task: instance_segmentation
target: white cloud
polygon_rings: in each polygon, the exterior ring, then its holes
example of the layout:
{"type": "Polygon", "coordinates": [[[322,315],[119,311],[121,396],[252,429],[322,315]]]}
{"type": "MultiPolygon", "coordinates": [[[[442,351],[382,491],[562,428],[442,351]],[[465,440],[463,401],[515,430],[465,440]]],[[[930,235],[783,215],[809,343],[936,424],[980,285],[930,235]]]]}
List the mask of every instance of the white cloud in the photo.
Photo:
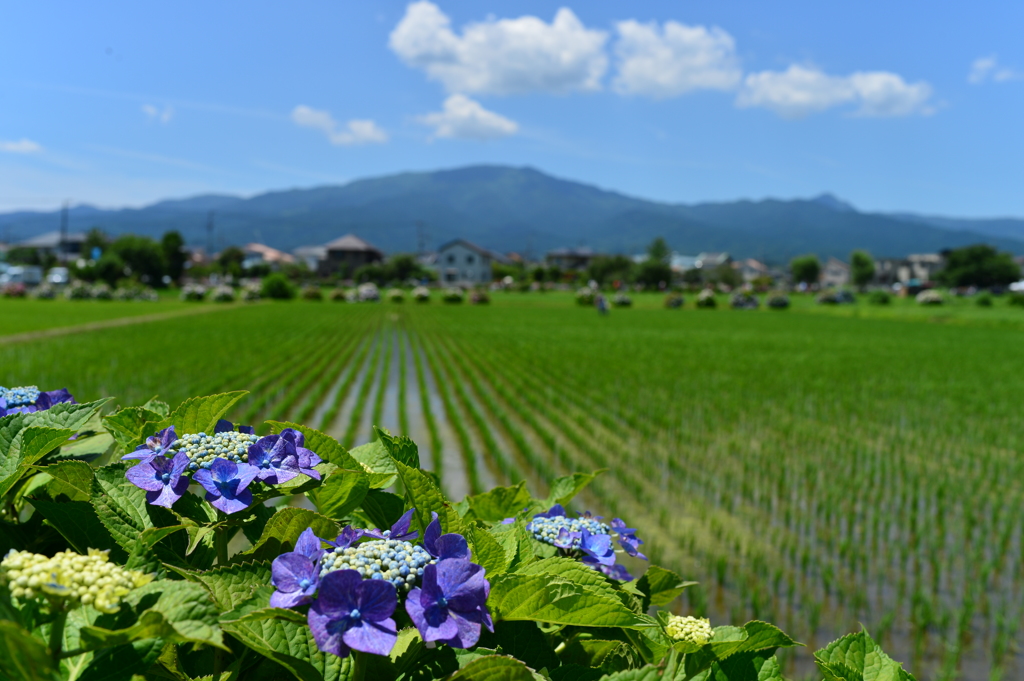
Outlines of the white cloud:
{"type": "Polygon", "coordinates": [[[888,72],[857,72],[846,77],[829,75],[816,68],[791,65],[785,72],[764,71],[747,75],[736,102],[739,107],[761,107],[770,109],[785,118],[798,118],[843,104],[860,104],[854,115],[873,117],[889,117],[931,113],[935,110],[927,103],[932,94],[932,87],[924,82],[908,83],[899,75],[888,72]]]}
{"type": "Polygon", "coordinates": [[[332,144],[345,146],[362,144],[387,142],[389,138],[386,132],[378,126],[373,120],[365,119],[353,119],[339,126],[329,112],[300,105],[294,108],[291,115],[294,124],[319,130],[325,134],[332,144]]]}
{"type": "Polygon", "coordinates": [[[1003,82],[1024,79],[1024,73],[1015,71],[1010,68],[1000,66],[995,55],[979,58],[972,62],[971,69],[968,77],[968,81],[973,84],[980,84],[989,80],[997,82],[1003,82]]]}
{"type": "Polygon", "coordinates": [[[418,117],[419,122],[434,127],[434,136],[440,138],[491,139],[515,134],[519,127],[517,123],[496,113],[486,110],[477,102],[461,94],[455,94],[448,97],[443,104],[443,111],[429,114],[418,117]]]}
{"type": "Polygon", "coordinates": [[[619,35],[615,50],[618,61],[618,74],[614,81],[614,89],[622,95],[644,95],[658,98],[675,97],[697,89],[730,90],[740,82],[742,74],[735,52],[735,42],[731,35],[718,27],[691,26],[668,20],[660,30],[656,23],[645,24],[632,20],[620,22],[616,25],[619,35]]]}
{"type": "Polygon", "coordinates": [[[408,66],[424,70],[430,78],[440,81],[450,93],[519,94],[538,91],[558,93],[599,90],[608,65],[606,50],[607,32],[586,28],[569,8],[559,8],[550,24],[534,16],[505,19],[490,18],[485,21],[466,25],[460,36],[451,29],[450,19],[433,3],[425,0],[408,5],[405,15],[390,35],[389,46],[408,66]]]}
{"type": "Polygon", "coordinates": [[[27,154],[42,152],[42,146],[37,143],[26,138],[15,141],[8,141],[0,140],[0,151],[10,153],[27,154]]]}
{"type": "Polygon", "coordinates": [[[161,109],[153,104],[144,104],[141,108],[144,113],[152,120],[165,124],[171,120],[174,114],[174,109],[168,105],[161,109]]]}

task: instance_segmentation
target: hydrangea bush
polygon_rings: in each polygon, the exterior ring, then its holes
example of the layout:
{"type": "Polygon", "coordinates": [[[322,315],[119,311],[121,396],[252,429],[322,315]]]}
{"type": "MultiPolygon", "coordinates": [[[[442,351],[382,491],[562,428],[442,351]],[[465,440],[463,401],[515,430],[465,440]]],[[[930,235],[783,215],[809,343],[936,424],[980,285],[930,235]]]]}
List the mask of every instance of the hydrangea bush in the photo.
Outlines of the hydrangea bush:
{"type": "MultiPolygon", "coordinates": [[[[269,421],[257,429],[225,420],[245,392],[191,398],[174,408],[157,400],[103,414],[107,399],[78,405],[65,390],[56,401],[34,387],[0,389],[8,413],[0,418],[0,659],[0,678],[61,681],[175,680],[428,681],[438,679],[489,681],[780,681],[777,649],[800,645],[775,626],[763,622],[721,627],[685,614],[675,599],[693,582],[645,561],[641,528],[579,508],[576,497],[601,473],[568,475],[550,482],[546,497],[533,496],[522,482],[456,501],[446,498],[433,474],[421,468],[418,449],[410,439],[377,428],[375,441],[348,451],[328,435],[295,423],[269,421]]],[[[840,638],[815,655],[825,680],[913,679],[863,632],[840,638]]]]}

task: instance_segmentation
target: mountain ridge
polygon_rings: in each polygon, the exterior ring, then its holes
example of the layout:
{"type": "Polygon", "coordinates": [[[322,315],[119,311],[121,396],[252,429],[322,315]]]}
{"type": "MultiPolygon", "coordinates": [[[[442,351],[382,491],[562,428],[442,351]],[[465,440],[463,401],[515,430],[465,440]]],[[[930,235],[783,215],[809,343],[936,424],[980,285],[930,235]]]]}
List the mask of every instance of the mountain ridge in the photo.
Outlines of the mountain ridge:
{"type": "MultiPolygon", "coordinates": [[[[653,238],[662,235],[677,252],[727,251],[738,257],[754,257],[778,264],[805,252],[846,259],[852,249],[863,248],[878,256],[901,256],[982,242],[1019,254],[1024,252],[1024,220],[951,218],[904,213],[865,213],[829,192],[807,199],[749,199],[688,204],[653,201],[550,175],[530,166],[475,165],[445,170],[410,172],[358,179],[346,184],[269,191],[248,197],[214,193],[159,201],[139,208],[103,209],[81,204],[69,210],[70,230],[81,231],[96,226],[113,234],[132,232],[156,237],[170,229],[178,229],[190,244],[206,245],[208,213],[214,211],[214,249],[256,240],[285,250],[325,242],[352,231],[388,252],[416,252],[421,229],[427,233],[427,250],[459,236],[494,250],[519,252],[536,257],[553,248],[585,245],[603,252],[640,253],[653,238]]],[[[20,240],[60,228],[59,212],[19,211],[0,215],[0,233],[20,240]]]]}

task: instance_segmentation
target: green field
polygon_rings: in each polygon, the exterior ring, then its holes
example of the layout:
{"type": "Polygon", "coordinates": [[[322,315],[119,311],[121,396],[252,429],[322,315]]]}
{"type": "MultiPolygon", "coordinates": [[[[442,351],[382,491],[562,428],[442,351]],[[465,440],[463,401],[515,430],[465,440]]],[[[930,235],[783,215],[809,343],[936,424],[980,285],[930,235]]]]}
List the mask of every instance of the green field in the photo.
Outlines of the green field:
{"type": "MultiPolygon", "coordinates": [[[[682,606],[719,624],[757,618],[776,623],[812,649],[863,623],[893,656],[923,679],[1015,679],[1024,674],[1024,539],[1024,468],[1021,400],[1024,395],[1024,311],[999,300],[988,310],[961,299],[941,308],[922,308],[904,300],[883,308],[863,304],[825,309],[800,296],[789,311],[758,311],[706,310],[663,310],[661,295],[637,295],[632,309],[614,309],[606,319],[573,303],[571,294],[496,294],[491,306],[295,303],[189,307],[213,311],[4,343],[3,335],[102,321],[125,314],[177,313],[179,302],[106,304],[0,300],[0,385],[36,384],[45,389],[68,387],[81,401],[111,395],[126,406],[157,395],[173,403],[190,396],[240,388],[252,391],[234,415],[240,421],[293,420],[327,431],[349,446],[369,439],[373,423],[411,435],[453,497],[525,478],[541,494],[546,480],[569,471],[608,468],[586,500],[593,512],[624,518],[646,540],[651,558],[701,583],[682,606]]],[[[807,651],[788,656],[789,672],[800,678],[812,669],[807,651]]]]}

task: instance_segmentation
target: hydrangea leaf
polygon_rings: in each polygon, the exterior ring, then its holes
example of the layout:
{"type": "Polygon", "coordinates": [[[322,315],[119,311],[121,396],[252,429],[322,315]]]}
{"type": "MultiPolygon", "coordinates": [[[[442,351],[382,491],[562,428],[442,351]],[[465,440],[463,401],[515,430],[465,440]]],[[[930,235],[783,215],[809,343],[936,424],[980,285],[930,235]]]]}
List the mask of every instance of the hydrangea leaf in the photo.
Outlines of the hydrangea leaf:
{"type": "Polygon", "coordinates": [[[92,661],[75,681],[120,681],[131,678],[133,674],[145,672],[157,659],[164,646],[164,640],[156,638],[137,641],[126,645],[100,650],[93,654],[92,661]]]}
{"type": "Polygon", "coordinates": [[[56,669],[43,642],[13,621],[0,620],[0,675],[12,679],[22,679],[26,681],[56,681],[59,677],[56,669]]]}
{"type": "Polygon", "coordinates": [[[622,670],[632,667],[638,661],[631,646],[623,641],[615,640],[586,639],[573,641],[559,656],[564,662],[577,664],[586,667],[598,667],[608,673],[622,670]]]}
{"type": "Polygon", "coordinates": [[[489,655],[477,659],[471,662],[450,677],[450,681],[534,681],[540,677],[531,670],[522,662],[511,657],[496,655],[489,655]]]}
{"type": "Polygon", "coordinates": [[[371,526],[381,528],[387,528],[394,524],[403,514],[405,510],[405,503],[403,498],[397,495],[377,489],[370,489],[367,495],[363,500],[361,506],[362,511],[371,526]]]}
{"type": "Polygon", "coordinates": [[[287,428],[291,428],[302,433],[305,440],[305,447],[314,452],[324,460],[344,469],[353,470],[364,470],[357,460],[334,438],[318,430],[296,423],[275,421],[271,420],[266,422],[272,433],[277,434],[287,428]]]}
{"type": "Polygon", "coordinates": [[[0,460],[0,496],[6,494],[32,467],[40,459],[48,453],[58,448],[78,431],[71,429],[64,429],[34,426],[34,425],[18,431],[9,448],[8,456],[0,460]]]}
{"type": "Polygon", "coordinates": [[[369,477],[360,471],[337,471],[326,478],[321,486],[307,492],[307,496],[313,503],[321,514],[334,519],[342,519],[361,504],[369,491],[369,477]]]}
{"type": "Polygon", "coordinates": [[[119,462],[96,470],[93,482],[92,504],[100,520],[114,538],[126,551],[131,552],[139,535],[146,530],[154,526],[150,519],[146,506],[146,492],[130,483],[124,476],[129,464],[119,462]]]}
{"type": "Polygon", "coordinates": [[[166,417],[170,412],[169,404],[158,399],[155,396],[142,405],[143,408],[158,414],[162,417],[166,417]]]}
{"type": "Polygon", "coordinates": [[[491,534],[495,537],[504,550],[508,569],[514,569],[521,565],[536,561],[535,548],[539,543],[534,540],[526,530],[522,521],[506,525],[497,525],[490,530],[491,534]]]}
{"type": "Polygon", "coordinates": [[[161,570],[163,566],[152,550],[162,539],[184,528],[183,524],[174,526],[149,528],[140,534],[125,565],[127,569],[136,570],[146,573],[161,570]]]}
{"type": "Polygon", "coordinates": [[[213,433],[218,421],[226,415],[229,409],[249,393],[246,391],[236,391],[201,397],[194,397],[187,399],[178,406],[163,422],[167,425],[175,425],[177,433],[213,433]]]}
{"type": "Polygon", "coordinates": [[[234,564],[205,571],[174,569],[187,580],[200,584],[206,588],[218,609],[223,612],[231,611],[249,599],[257,589],[270,583],[271,571],[270,563],[265,561],[234,564]]]}
{"type": "Polygon", "coordinates": [[[129,407],[103,418],[103,425],[125,452],[131,452],[149,437],[159,430],[167,415],[158,413],[142,407],[129,407]]]}
{"type": "Polygon", "coordinates": [[[343,659],[320,651],[303,616],[291,611],[274,608],[265,608],[248,614],[237,620],[223,622],[223,628],[248,647],[286,668],[301,681],[343,681],[349,678],[351,671],[351,657],[343,659]]]}
{"type": "Polygon", "coordinates": [[[412,468],[400,462],[395,462],[400,478],[405,486],[406,496],[410,507],[415,509],[411,525],[412,529],[417,530],[422,538],[425,527],[432,521],[431,512],[436,512],[440,519],[443,531],[449,533],[455,532],[465,534],[465,529],[461,518],[440,489],[425,472],[417,468],[412,468]]]}
{"type": "Polygon", "coordinates": [[[644,609],[651,605],[660,606],[668,605],[688,587],[697,584],[696,582],[685,582],[674,572],[657,566],[651,565],[642,577],[636,580],[636,587],[645,596],[644,609]]]}
{"type": "Polygon", "coordinates": [[[914,677],[902,668],[902,665],[888,656],[866,631],[845,636],[831,643],[826,647],[815,652],[815,661],[826,681],[914,681],[914,677]]]}
{"type": "MultiPolygon", "coordinates": [[[[588,668],[573,664],[564,664],[556,668],[550,670],[550,675],[551,681],[596,681],[605,678],[603,670],[588,668]]],[[[663,681],[659,676],[657,681],[663,681]]]]}
{"type": "Polygon", "coordinates": [[[591,474],[578,473],[558,478],[551,484],[549,496],[547,502],[548,506],[559,504],[565,505],[590,484],[600,475],[604,473],[608,469],[600,469],[591,474]]]}
{"type": "Polygon", "coordinates": [[[541,631],[535,622],[523,621],[504,621],[495,623],[495,633],[484,635],[480,644],[499,649],[504,653],[521,660],[533,669],[553,669],[559,666],[561,662],[550,641],[541,631]]]}
{"type": "Polygon", "coordinates": [[[4,476],[4,466],[8,460],[14,460],[11,450],[14,441],[18,434],[25,426],[28,421],[28,415],[19,413],[3,417],[0,417],[0,477],[4,476]]]}
{"type": "Polygon", "coordinates": [[[64,403],[59,403],[46,410],[29,414],[29,425],[41,427],[64,429],[70,429],[76,432],[88,424],[104,405],[114,398],[105,398],[84,404],[64,403]]]}
{"type": "Polygon", "coordinates": [[[51,478],[46,490],[48,495],[55,500],[62,496],[72,501],[90,501],[92,491],[93,469],[87,463],[80,461],[65,461],[45,467],[45,471],[51,478]]]}
{"type": "Polygon", "coordinates": [[[287,507],[279,510],[271,517],[259,539],[251,549],[239,555],[239,560],[271,560],[282,553],[292,550],[299,535],[307,528],[312,528],[317,537],[333,539],[341,531],[336,522],[311,510],[293,507],[287,507]]]}
{"type": "Polygon", "coordinates": [[[739,654],[731,657],[727,660],[713,663],[710,669],[694,677],[694,681],[784,681],[781,671],[781,667],[773,650],[739,654]]]}
{"type": "Polygon", "coordinates": [[[783,647],[791,647],[800,645],[774,625],[764,622],[755,620],[747,623],[742,628],[730,627],[720,627],[715,629],[713,638],[706,648],[710,649],[718,660],[724,660],[735,654],[752,652],[783,647]],[[732,635],[733,629],[741,629],[741,634],[737,636],[732,635]]]}
{"type": "Polygon", "coordinates": [[[394,484],[397,472],[395,461],[389,454],[385,447],[378,439],[370,443],[352,449],[349,453],[370,476],[370,487],[374,489],[381,489],[389,487],[394,484]]]}
{"type": "Polygon", "coordinates": [[[160,613],[171,629],[160,637],[180,642],[199,642],[218,647],[224,647],[222,632],[218,624],[218,609],[206,589],[199,584],[187,581],[157,580],[132,591],[125,599],[125,603],[132,605],[138,611],[160,613]]]}
{"type": "Polygon", "coordinates": [[[420,468],[420,459],[418,451],[418,446],[408,436],[394,436],[385,430],[377,426],[374,426],[374,432],[377,438],[390,456],[396,460],[412,468],[420,468]]]}
{"type": "Polygon", "coordinates": [[[485,493],[467,497],[470,511],[475,518],[488,522],[496,522],[508,517],[515,517],[532,502],[532,497],[526,487],[524,480],[517,485],[509,487],[497,487],[485,493]]]}
{"type": "Polygon", "coordinates": [[[475,527],[469,527],[466,537],[471,547],[472,553],[472,560],[484,568],[488,576],[494,576],[505,572],[508,563],[505,550],[493,535],[483,528],[475,527]]]}
{"type": "Polygon", "coordinates": [[[111,533],[100,520],[94,507],[89,502],[79,501],[56,502],[44,499],[30,499],[30,503],[43,518],[64,537],[76,552],[84,554],[91,548],[111,551],[110,559],[120,564],[127,560],[128,554],[113,538],[111,533]]]}

